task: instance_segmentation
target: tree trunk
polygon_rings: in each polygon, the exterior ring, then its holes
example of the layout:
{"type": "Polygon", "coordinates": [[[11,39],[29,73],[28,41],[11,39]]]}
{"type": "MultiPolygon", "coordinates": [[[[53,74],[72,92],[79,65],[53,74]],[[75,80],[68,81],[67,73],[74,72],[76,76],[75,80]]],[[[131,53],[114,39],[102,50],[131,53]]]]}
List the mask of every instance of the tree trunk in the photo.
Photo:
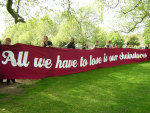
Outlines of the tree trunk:
{"type": "MultiPolygon", "coordinates": [[[[25,23],[25,22],[24,18],[19,15],[18,11],[17,9],[17,13],[12,7],[13,3],[13,0],[7,0],[7,2],[6,6],[7,10],[11,15],[14,19],[15,20],[15,24],[16,23],[20,22],[25,23]]],[[[18,7],[19,9],[19,6],[18,7]]]]}

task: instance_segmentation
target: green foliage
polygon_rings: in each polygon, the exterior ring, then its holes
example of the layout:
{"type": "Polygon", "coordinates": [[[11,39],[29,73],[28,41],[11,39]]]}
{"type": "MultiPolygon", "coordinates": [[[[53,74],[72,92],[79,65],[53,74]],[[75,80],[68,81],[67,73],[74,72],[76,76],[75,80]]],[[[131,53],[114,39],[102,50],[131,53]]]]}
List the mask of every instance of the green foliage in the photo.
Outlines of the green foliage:
{"type": "Polygon", "coordinates": [[[97,40],[99,41],[99,46],[103,48],[106,44],[107,39],[107,35],[106,31],[102,28],[97,26],[102,20],[102,12],[98,11],[97,13],[97,8],[93,9],[93,5],[89,5],[89,6],[79,8],[77,11],[67,10],[62,11],[64,12],[59,12],[53,13],[49,16],[48,14],[41,18],[33,18],[27,21],[24,24],[20,23],[8,27],[3,35],[3,42],[6,37],[10,37],[12,40],[12,44],[19,43],[35,45],[40,46],[41,43],[43,39],[42,39],[44,35],[47,35],[52,42],[55,47],[62,47],[68,43],[69,43],[69,38],[72,37],[75,39],[75,43],[77,43],[80,45],[84,45],[84,44],[88,45],[89,43],[94,45],[97,40]]]}
{"type": "Polygon", "coordinates": [[[119,32],[117,32],[111,31],[108,35],[107,41],[110,40],[111,40],[113,45],[117,44],[118,47],[122,48],[124,44],[124,40],[123,36],[120,35],[119,32]]]}
{"type": "MultiPolygon", "coordinates": [[[[5,14],[5,19],[7,22],[8,23],[13,23],[24,22],[22,23],[26,22],[26,19],[37,18],[45,13],[46,15],[46,13],[50,13],[52,10],[50,6],[49,8],[46,4],[45,6],[45,2],[48,3],[52,2],[52,0],[24,0],[26,1],[18,0],[0,0],[0,6],[2,10],[0,10],[2,12],[5,14]],[[8,6],[10,7],[7,7],[8,6]]],[[[62,3],[61,1],[60,4],[62,3]]]]}
{"type": "Polygon", "coordinates": [[[3,39],[6,37],[10,37],[12,40],[12,44],[19,43],[30,44],[39,46],[42,40],[43,35],[47,35],[53,43],[54,46],[57,47],[61,47],[68,43],[69,43],[69,38],[72,37],[75,39],[75,43],[79,43],[81,45],[87,44],[91,38],[95,40],[91,42],[93,42],[97,39],[94,38],[98,37],[100,41],[101,43],[102,41],[101,47],[103,47],[105,45],[106,41],[106,32],[101,28],[97,27],[97,22],[101,22],[99,20],[100,17],[95,13],[97,11],[94,11],[93,7],[89,6],[86,7],[83,7],[77,10],[77,12],[70,11],[66,11],[66,10],[62,12],[53,13],[53,16],[50,16],[46,15],[42,18],[41,19],[35,18],[32,19],[27,21],[25,24],[19,23],[15,25],[8,27],[3,35],[3,39]]]}
{"type": "Polygon", "coordinates": [[[52,21],[50,17],[47,15],[42,18],[40,19],[34,19],[36,18],[27,21],[26,23],[19,23],[11,26],[7,28],[4,34],[3,35],[3,41],[6,37],[10,37],[12,40],[12,44],[19,43],[27,44],[38,45],[38,47],[41,43],[43,36],[46,35],[50,38],[51,38],[57,34],[57,28],[56,23],[52,21]]]}
{"type": "Polygon", "coordinates": [[[130,35],[128,41],[129,42],[131,46],[136,47],[134,46],[139,46],[140,45],[139,38],[138,39],[137,35],[130,35]]]}
{"type": "Polygon", "coordinates": [[[150,28],[146,28],[144,31],[144,40],[145,44],[149,45],[150,43],[150,28]]]}
{"type": "Polygon", "coordinates": [[[100,6],[101,4],[106,8],[108,9],[106,10],[111,10],[116,8],[116,12],[117,12],[115,16],[117,17],[118,22],[116,22],[117,24],[117,29],[120,31],[124,31],[122,32],[128,33],[132,32],[137,28],[144,26],[142,25],[148,26],[146,25],[150,24],[149,16],[150,14],[150,4],[149,0],[96,0],[100,2],[100,6]]]}
{"type": "Polygon", "coordinates": [[[106,30],[105,32],[102,28],[96,27],[93,33],[92,41],[94,45],[96,41],[98,41],[99,47],[104,47],[106,45],[107,39],[107,35],[106,30]]]}
{"type": "MultiPolygon", "coordinates": [[[[96,4],[90,4],[90,5],[75,9],[72,8],[73,2],[69,0],[62,0],[57,3],[59,7],[63,6],[64,11],[52,12],[49,7],[48,9],[45,4],[47,3],[51,3],[51,2],[55,3],[57,2],[45,0],[43,3],[43,0],[39,1],[40,0],[34,1],[36,0],[28,0],[24,2],[20,1],[18,5],[18,0],[14,0],[13,3],[13,8],[16,12],[19,7],[18,14],[20,15],[24,18],[25,17],[27,18],[26,24],[18,23],[16,25],[12,25],[8,27],[3,35],[3,44],[6,37],[10,37],[12,40],[12,44],[19,43],[35,45],[40,45],[42,40],[43,35],[47,35],[53,43],[54,47],[61,47],[68,43],[70,37],[74,37],[75,39],[75,43],[77,43],[81,45],[87,44],[93,42],[94,44],[97,36],[101,43],[100,46],[102,47],[105,45],[106,41],[106,35],[107,35],[104,30],[97,31],[99,30],[96,29],[103,29],[98,27],[98,25],[103,19],[103,10],[99,10],[104,8],[100,5],[98,8],[96,4]],[[36,13],[32,13],[34,8],[39,5],[40,3],[39,9],[41,10],[36,9],[36,13]],[[40,19],[38,18],[42,16],[40,15],[46,15],[40,19]],[[94,42],[89,40],[94,39],[94,42]],[[45,8],[42,7],[44,6],[45,8]]],[[[7,15],[8,18],[11,15],[7,15]]],[[[4,4],[6,4],[5,1],[4,4]]]]}
{"type": "Polygon", "coordinates": [[[56,36],[52,38],[52,40],[54,44],[54,45],[58,47],[60,44],[61,46],[61,43],[67,42],[68,43],[70,37],[74,37],[79,34],[78,33],[77,30],[78,32],[78,27],[76,23],[73,21],[67,21],[62,23],[58,26],[58,32],[56,36]]]}

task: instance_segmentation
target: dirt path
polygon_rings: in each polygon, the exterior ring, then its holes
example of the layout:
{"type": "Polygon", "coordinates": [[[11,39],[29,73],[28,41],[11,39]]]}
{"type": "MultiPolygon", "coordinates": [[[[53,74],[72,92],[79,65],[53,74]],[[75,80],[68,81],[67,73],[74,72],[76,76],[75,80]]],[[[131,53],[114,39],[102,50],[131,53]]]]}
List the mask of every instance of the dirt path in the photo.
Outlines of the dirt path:
{"type": "Polygon", "coordinates": [[[0,94],[7,94],[12,95],[16,95],[16,96],[21,94],[26,90],[23,88],[19,88],[19,85],[22,84],[34,84],[32,83],[36,80],[16,80],[16,83],[12,83],[8,84],[7,85],[6,80],[3,81],[5,82],[1,84],[0,82],[0,94]]]}

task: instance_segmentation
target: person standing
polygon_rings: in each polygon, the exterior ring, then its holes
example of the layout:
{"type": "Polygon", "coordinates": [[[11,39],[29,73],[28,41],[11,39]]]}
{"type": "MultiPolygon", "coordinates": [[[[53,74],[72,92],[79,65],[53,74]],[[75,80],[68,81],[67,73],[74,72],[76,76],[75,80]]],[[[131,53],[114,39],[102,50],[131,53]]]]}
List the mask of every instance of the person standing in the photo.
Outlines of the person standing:
{"type": "MultiPolygon", "coordinates": [[[[11,39],[10,38],[6,38],[5,41],[5,45],[11,45],[11,39]]],[[[11,80],[14,84],[15,83],[15,79],[7,79],[7,84],[11,83],[10,82],[11,80]]]]}
{"type": "Polygon", "coordinates": [[[43,42],[41,43],[41,47],[52,47],[52,42],[50,41],[48,41],[48,37],[46,36],[43,37],[43,42]]]}
{"type": "Polygon", "coordinates": [[[75,49],[75,46],[74,39],[75,38],[71,37],[70,42],[67,46],[67,48],[70,48],[75,49]]]}
{"type": "Polygon", "coordinates": [[[114,48],[118,48],[118,45],[116,43],[114,48]]]}
{"type": "Polygon", "coordinates": [[[113,48],[113,45],[112,45],[110,40],[109,40],[107,45],[104,47],[109,48],[113,48]]]}
{"type": "Polygon", "coordinates": [[[145,46],[145,49],[148,49],[148,46],[145,46]]]}
{"type": "Polygon", "coordinates": [[[128,41],[127,44],[125,48],[130,48],[130,43],[128,41]]]}
{"type": "Polygon", "coordinates": [[[94,48],[99,48],[99,44],[97,40],[94,48]]]}
{"type": "Polygon", "coordinates": [[[82,47],[82,50],[86,50],[87,48],[86,44],[85,43],[82,47]]]}
{"type": "MultiPolygon", "coordinates": [[[[0,83],[3,83],[3,79],[0,79],[0,83]]],[[[0,40],[0,44],[1,46],[1,42],[0,40]]]]}

